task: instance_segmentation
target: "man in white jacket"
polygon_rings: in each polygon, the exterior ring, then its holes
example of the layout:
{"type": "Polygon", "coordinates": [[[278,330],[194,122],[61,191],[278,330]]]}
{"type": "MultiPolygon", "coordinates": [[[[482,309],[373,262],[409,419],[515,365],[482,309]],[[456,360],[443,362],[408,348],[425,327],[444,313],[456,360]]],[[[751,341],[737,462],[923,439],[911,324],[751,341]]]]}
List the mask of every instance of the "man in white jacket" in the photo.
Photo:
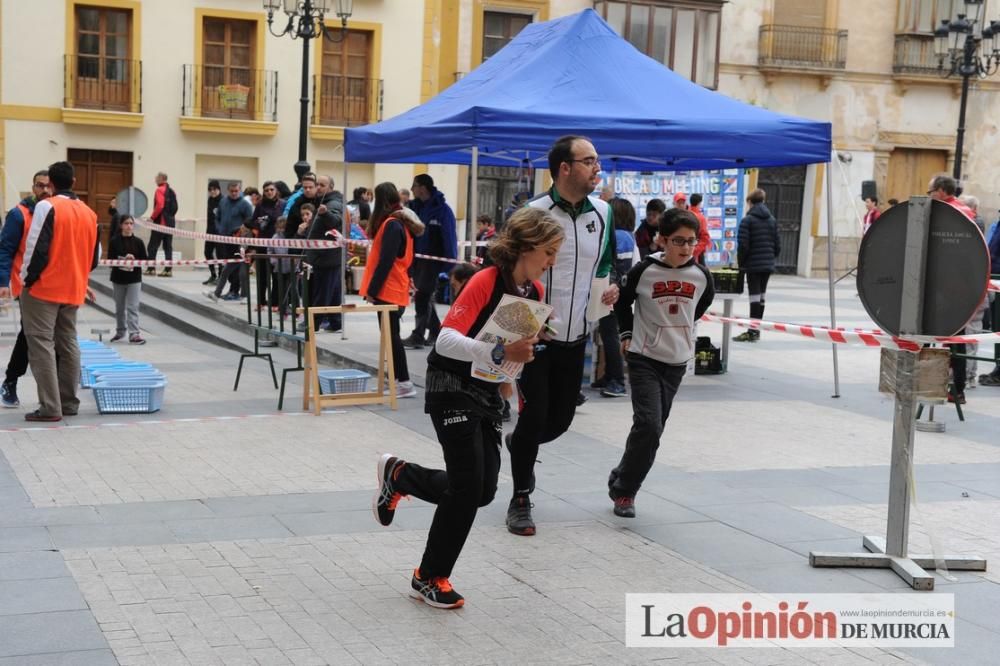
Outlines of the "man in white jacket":
{"type": "MultiPolygon", "coordinates": [[[[549,211],[564,228],[565,237],[553,267],[544,273],[545,300],[555,308],[542,335],[544,348],[540,346],[533,363],[526,366],[518,383],[522,404],[516,430],[507,437],[507,446],[510,451],[514,489],[507,516],[507,529],[514,534],[529,536],[535,533],[529,496],[534,488],[534,466],[540,444],[555,440],[571,426],[582,379],[586,340],[589,330],[586,314],[594,278],[611,276],[614,267],[613,244],[614,225],[610,205],[592,194],[600,180],[601,165],[595,147],[586,137],[565,135],[554,143],[548,155],[550,172],[555,183],[549,191],[526,204],[549,211]]],[[[603,303],[610,307],[618,298],[617,279],[600,295],[603,303]]]]}

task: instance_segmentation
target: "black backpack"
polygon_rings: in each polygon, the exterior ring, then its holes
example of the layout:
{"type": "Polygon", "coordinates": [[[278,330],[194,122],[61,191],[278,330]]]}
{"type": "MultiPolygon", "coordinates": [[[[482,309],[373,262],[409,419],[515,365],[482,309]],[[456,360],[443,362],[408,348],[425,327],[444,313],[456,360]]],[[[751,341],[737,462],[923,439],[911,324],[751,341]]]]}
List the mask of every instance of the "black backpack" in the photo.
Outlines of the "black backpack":
{"type": "Polygon", "coordinates": [[[164,215],[171,218],[177,214],[178,206],[176,194],[172,188],[168,185],[166,189],[164,200],[164,207],[163,211],[164,215]]]}

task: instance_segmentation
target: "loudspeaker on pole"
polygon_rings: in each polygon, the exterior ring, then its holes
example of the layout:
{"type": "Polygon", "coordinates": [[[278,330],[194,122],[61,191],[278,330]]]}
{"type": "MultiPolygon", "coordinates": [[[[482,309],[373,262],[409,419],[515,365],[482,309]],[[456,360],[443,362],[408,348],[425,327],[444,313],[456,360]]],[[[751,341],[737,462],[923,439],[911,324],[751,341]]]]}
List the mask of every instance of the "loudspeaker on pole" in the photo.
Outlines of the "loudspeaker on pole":
{"type": "Polygon", "coordinates": [[[872,198],[873,199],[877,197],[877,186],[875,181],[871,180],[866,180],[861,182],[861,198],[864,199],[872,198]]]}

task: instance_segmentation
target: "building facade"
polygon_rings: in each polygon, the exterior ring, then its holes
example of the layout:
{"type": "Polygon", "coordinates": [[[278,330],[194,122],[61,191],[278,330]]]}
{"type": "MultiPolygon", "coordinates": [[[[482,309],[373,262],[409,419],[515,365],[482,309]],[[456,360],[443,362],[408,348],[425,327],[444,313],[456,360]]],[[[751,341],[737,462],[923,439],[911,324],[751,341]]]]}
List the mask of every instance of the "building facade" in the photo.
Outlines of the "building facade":
{"type": "MultiPolygon", "coordinates": [[[[924,193],[930,175],[953,168],[961,80],[940,77],[933,53],[932,27],[961,10],[961,0],[380,0],[355,0],[345,41],[315,40],[310,55],[308,157],[315,170],[331,174],[340,188],[344,184],[343,128],[394,116],[433,97],[491,56],[528,24],[592,8],[641,51],[703,86],[771,110],[832,122],[836,159],[832,162],[834,214],[828,225],[825,209],[825,164],[750,171],[749,181],[767,189],[783,233],[782,271],[807,275],[826,272],[826,238],[833,236],[836,272],[852,267],[859,243],[862,181],[874,181],[882,201],[924,193]]],[[[79,190],[106,222],[108,199],[122,187],[133,183],[150,193],[156,172],[166,171],[180,199],[180,216],[203,226],[206,185],[210,178],[254,184],[277,178],[293,183],[299,131],[299,96],[303,59],[301,42],[270,35],[262,1],[254,0],[35,0],[0,0],[0,190],[5,208],[13,205],[36,169],[58,159],[71,159],[80,167],[79,190]]],[[[998,81],[976,80],[969,95],[963,173],[966,191],[979,197],[984,218],[992,222],[998,207],[998,81]]],[[[346,188],[391,180],[403,186],[422,169],[431,172],[464,218],[468,169],[441,165],[349,165],[346,188]]],[[[498,215],[516,191],[544,186],[544,175],[485,167],[480,173],[479,212],[498,215]]],[[[1000,0],[986,0],[984,17],[1000,19],[1000,0]]],[[[280,12],[272,25],[277,32],[285,25],[280,12]]]]}

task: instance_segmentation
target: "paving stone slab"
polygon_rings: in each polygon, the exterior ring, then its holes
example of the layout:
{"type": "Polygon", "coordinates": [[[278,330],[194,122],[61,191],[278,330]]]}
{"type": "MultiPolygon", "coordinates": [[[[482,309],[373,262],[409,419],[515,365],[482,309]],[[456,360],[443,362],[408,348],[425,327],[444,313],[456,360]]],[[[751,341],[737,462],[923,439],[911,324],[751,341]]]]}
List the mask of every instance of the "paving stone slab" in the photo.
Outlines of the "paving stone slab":
{"type": "Polygon", "coordinates": [[[49,533],[45,527],[0,527],[0,552],[51,550],[54,546],[49,533]]]}
{"type": "Polygon", "coordinates": [[[57,578],[51,578],[24,580],[0,580],[0,615],[8,615],[42,613],[58,611],[68,611],[86,609],[86,605],[73,578],[68,576],[57,578]]]}
{"type": "Polygon", "coordinates": [[[69,573],[61,553],[50,551],[32,551],[24,552],[0,553],[0,581],[9,580],[22,580],[67,577],[69,573]]]}
{"type": "Polygon", "coordinates": [[[119,664],[110,648],[84,651],[61,652],[0,658],[0,666],[115,666],[119,664]]]}
{"type": "Polygon", "coordinates": [[[90,611],[69,611],[63,612],[40,613],[0,616],[0,657],[20,657],[29,655],[82,651],[107,650],[108,645],[90,611]]]}

